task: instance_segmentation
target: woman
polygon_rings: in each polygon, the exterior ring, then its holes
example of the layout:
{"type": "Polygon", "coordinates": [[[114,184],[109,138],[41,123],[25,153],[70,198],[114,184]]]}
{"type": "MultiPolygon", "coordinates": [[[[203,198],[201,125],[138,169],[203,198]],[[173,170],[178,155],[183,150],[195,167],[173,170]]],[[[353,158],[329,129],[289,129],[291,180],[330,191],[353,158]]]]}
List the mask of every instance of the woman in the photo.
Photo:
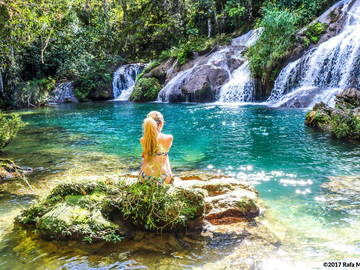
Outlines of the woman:
{"type": "Polygon", "coordinates": [[[143,137],[139,140],[142,146],[143,152],[142,154],[143,160],[139,176],[139,180],[143,183],[149,181],[159,181],[162,183],[170,184],[173,180],[172,174],[169,161],[168,153],[172,145],[173,139],[173,135],[168,135],[161,133],[164,125],[164,120],[163,116],[160,112],[156,111],[151,111],[144,120],[143,125],[143,137]]]}

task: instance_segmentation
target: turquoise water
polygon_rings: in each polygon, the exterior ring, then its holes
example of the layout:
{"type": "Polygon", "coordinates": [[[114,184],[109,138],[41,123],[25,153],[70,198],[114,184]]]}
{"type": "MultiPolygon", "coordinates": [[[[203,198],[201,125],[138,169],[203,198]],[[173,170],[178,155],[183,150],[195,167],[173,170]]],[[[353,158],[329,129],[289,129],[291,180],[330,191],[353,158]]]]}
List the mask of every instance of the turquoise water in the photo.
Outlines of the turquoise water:
{"type": "MultiPolygon", "coordinates": [[[[162,112],[165,118],[165,127],[163,132],[174,134],[174,143],[170,153],[171,163],[175,171],[188,170],[203,170],[216,171],[235,176],[254,184],[276,220],[281,221],[287,232],[287,237],[296,239],[294,254],[301,250],[308,260],[319,260],[327,258],[352,258],[360,255],[360,243],[354,234],[360,227],[358,212],[335,209],[328,206],[320,186],[329,176],[360,175],[360,144],[335,139],[328,135],[306,127],[303,123],[306,111],[295,109],[276,109],[255,105],[241,106],[237,105],[191,104],[136,104],[124,102],[103,102],[105,103],[72,104],[38,110],[31,113],[24,113],[23,118],[28,124],[24,131],[6,151],[5,155],[14,158],[23,165],[40,168],[34,172],[43,175],[57,172],[55,168],[66,162],[71,157],[84,155],[89,152],[99,152],[129,163],[130,170],[136,170],[141,161],[141,150],[139,142],[142,121],[149,111],[156,110],[162,112]],[[51,148],[53,153],[44,151],[51,148]],[[338,238],[345,233],[346,237],[338,238]]],[[[93,159],[93,165],[101,167],[101,160],[93,159]]],[[[289,250],[289,260],[296,258],[289,250]]]]}

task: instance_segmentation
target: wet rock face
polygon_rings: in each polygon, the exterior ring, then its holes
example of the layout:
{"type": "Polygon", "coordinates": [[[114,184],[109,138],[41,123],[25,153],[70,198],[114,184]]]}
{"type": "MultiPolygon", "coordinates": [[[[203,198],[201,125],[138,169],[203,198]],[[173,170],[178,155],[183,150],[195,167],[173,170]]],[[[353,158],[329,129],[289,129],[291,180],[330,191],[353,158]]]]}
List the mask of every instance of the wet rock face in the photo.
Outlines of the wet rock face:
{"type": "Polygon", "coordinates": [[[340,93],[341,94],[336,95],[336,108],[343,110],[349,110],[360,107],[360,91],[354,88],[349,88],[340,93]]]}
{"type": "Polygon", "coordinates": [[[227,71],[221,68],[216,67],[209,65],[203,65],[195,68],[191,74],[184,83],[182,87],[182,96],[184,96],[186,101],[193,102],[211,102],[216,99],[216,95],[218,91],[223,84],[228,81],[229,75],[227,71]]]}
{"type": "Polygon", "coordinates": [[[356,140],[360,140],[360,91],[353,88],[345,90],[336,96],[335,104],[335,108],[332,108],[321,102],[315,105],[313,109],[306,115],[305,124],[311,127],[314,127],[331,133],[338,138],[348,138],[356,140]]]}
{"type": "Polygon", "coordinates": [[[99,241],[119,241],[131,234],[134,230],[161,231],[177,231],[186,229],[190,231],[201,231],[210,224],[214,227],[209,231],[216,230],[216,225],[224,226],[236,222],[245,222],[246,224],[259,215],[259,209],[256,190],[245,183],[241,183],[237,179],[227,178],[205,180],[186,180],[176,179],[173,186],[162,186],[138,183],[135,179],[128,178],[118,181],[67,183],[61,184],[51,191],[48,197],[25,210],[17,217],[16,221],[26,227],[35,227],[43,238],[67,240],[76,239],[90,242],[99,241]]]}

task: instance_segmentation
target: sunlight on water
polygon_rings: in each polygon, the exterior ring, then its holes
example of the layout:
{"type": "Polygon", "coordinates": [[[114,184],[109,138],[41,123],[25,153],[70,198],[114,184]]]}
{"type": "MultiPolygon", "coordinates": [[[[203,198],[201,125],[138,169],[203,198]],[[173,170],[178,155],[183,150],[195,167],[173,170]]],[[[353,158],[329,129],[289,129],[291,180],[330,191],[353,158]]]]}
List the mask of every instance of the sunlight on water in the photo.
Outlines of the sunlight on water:
{"type": "MultiPolygon", "coordinates": [[[[346,208],[319,187],[329,176],[360,175],[360,145],[338,140],[304,126],[303,121],[306,112],[302,110],[275,109],[262,106],[224,106],[217,104],[136,104],[120,102],[77,104],[22,112],[23,119],[29,124],[6,150],[4,154],[24,166],[30,166],[35,170],[29,181],[36,190],[35,195],[41,196],[58,182],[75,177],[111,177],[128,172],[136,172],[141,162],[141,150],[139,142],[142,121],[150,110],[159,110],[165,115],[165,133],[174,134],[174,143],[169,155],[175,172],[186,170],[200,170],[230,175],[255,185],[268,208],[265,212],[268,224],[282,241],[281,249],[262,265],[263,269],[312,269],[325,259],[352,259],[360,256],[360,241],[356,236],[360,228],[359,207],[346,208]],[[279,268],[271,268],[275,263],[279,268]]],[[[156,244],[153,238],[141,237],[139,243],[130,243],[126,246],[113,247],[98,245],[90,247],[73,243],[61,244],[62,248],[56,243],[39,240],[33,234],[11,229],[12,219],[35,198],[23,184],[10,182],[2,185],[5,192],[0,194],[0,268],[23,269],[24,264],[30,261],[34,266],[55,269],[63,265],[64,269],[99,268],[110,268],[155,269],[154,265],[176,269],[189,268],[222,258],[230,253],[239,243],[235,242],[226,246],[210,246],[201,242],[195,245],[186,242],[185,238],[160,240],[156,244]]]]}

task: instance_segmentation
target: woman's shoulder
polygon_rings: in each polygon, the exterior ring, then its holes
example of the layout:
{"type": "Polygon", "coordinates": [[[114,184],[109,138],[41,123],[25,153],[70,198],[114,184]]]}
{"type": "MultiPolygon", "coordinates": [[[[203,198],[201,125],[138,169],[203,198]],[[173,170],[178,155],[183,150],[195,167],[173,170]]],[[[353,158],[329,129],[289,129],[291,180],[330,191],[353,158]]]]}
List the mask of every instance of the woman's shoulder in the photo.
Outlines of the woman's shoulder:
{"type": "Polygon", "coordinates": [[[162,139],[167,140],[173,140],[173,135],[169,134],[162,134],[162,139]]]}

